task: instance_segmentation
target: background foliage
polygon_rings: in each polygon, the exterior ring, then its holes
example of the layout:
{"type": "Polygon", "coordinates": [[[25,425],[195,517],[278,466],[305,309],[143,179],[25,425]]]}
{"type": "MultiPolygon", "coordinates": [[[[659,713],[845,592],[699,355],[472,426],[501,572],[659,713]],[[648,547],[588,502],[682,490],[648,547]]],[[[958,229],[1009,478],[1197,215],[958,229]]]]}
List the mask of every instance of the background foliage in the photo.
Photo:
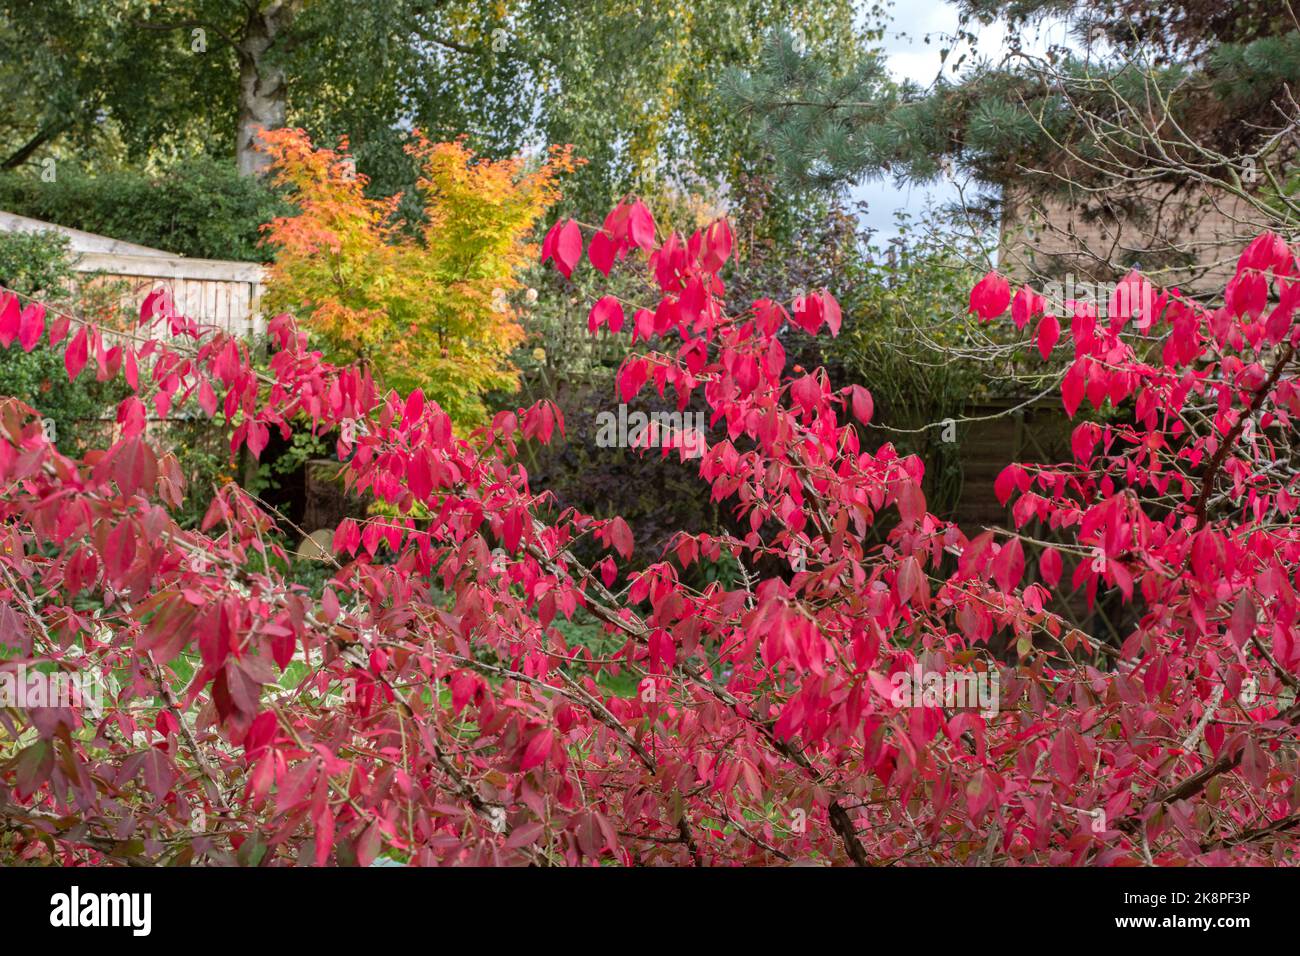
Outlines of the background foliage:
{"type": "Polygon", "coordinates": [[[53,182],[31,172],[0,173],[0,209],[72,228],[79,229],[191,257],[248,261],[269,261],[272,251],[261,243],[260,226],[291,209],[263,180],[240,176],[228,161],[199,155],[150,173],[137,168],[116,168],[90,173],[71,161],[57,165],[53,182]]]}

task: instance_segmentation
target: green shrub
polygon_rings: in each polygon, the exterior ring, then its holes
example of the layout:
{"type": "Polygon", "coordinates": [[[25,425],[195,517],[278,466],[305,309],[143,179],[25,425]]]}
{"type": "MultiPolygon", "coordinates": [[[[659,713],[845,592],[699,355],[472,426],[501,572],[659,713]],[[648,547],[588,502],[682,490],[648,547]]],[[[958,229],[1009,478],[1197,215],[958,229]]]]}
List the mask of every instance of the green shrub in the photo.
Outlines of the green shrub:
{"type": "Polygon", "coordinates": [[[73,281],[76,275],[70,265],[66,239],[53,233],[13,233],[0,235],[0,284],[23,295],[63,294],[73,281]]]}
{"type": "Polygon", "coordinates": [[[192,257],[269,262],[271,250],[260,246],[259,226],[276,216],[285,214],[292,208],[261,180],[240,176],[232,163],[197,156],[156,175],[127,170],[87,174],[65,164],[58,167],[56,181],[46,182],[36,176],[20,173],[0,174],[0,209],[22,215],[192,257]]]}

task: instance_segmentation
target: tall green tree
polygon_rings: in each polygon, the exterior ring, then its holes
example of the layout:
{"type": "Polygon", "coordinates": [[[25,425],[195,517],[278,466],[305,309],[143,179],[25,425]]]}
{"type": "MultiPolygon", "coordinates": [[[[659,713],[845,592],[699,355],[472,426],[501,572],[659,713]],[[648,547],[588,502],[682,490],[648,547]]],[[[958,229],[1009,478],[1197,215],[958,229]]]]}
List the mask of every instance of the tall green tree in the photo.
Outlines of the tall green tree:
{"type": "MultiPolygon", "coordinates": [[[[1088,181],[1091,163],[1103,149],[1116,151],[1127,166],[1164,165],[1170,178],[1179,177],[1178,157],[1159,156],[1172,140],[1152,126],[1174,126],[1193,141],[1182,145],[1210,157],[1240,158],[1268,141],[1295,118],[1287,93],[1300,78],[1300,23],[1283,2],[1202,0],[959,0],[962,23],[945,55],[945,73],[929,87],[891,80],[879,54],[838,60],[817,49],[798,49],[789,36],[777,35],[770,42],[757,69],[731,71],[724,85],[725,101],[757,121],[760,137],[775,144],[789,182],[831,189],[878,174],[925,182],[956,166],[981,182],[1002,186],[1023,183],[1028,175],[1055,172],[1057,182],[1088,181]],[[974,27],[999,19],[1011,28],[1002,58],[951,56],[956,46],[975,43],[974,27]],[[1026,30],[1050,18],[1071,24],[1075,40],[1036,57],[1027,54],[1021,40],[1026,30]],[[1143,111],[1156,117],[1144,125],[1143,111]]],[[[1243,170],[1229,162],[1217,171],[1226,181],[1243,170]]]]}
{"type": "Polygon", "coordinates": [[[667,188],[695,176],[717,183],[734,174],[757,151],[746,125],[713,95],[718,78],[729,67],[751,64],[771,29],[794,29],[832,57],[859,53],[853,0],[836,0],[811,7],[793,0],[705,0],[687,6],[673,0],[614,0],[595,6],[584,0],[197,0],[0,0],[0,88],[16,94],[0,107],[0,165],[13,168],[62,151],[87,163],[146,162],[196,149],[237,158],[241,171],[256,172],[267,162],[252,137],[257,126],[302,125],[320,142],[347,135],[376,192],[392,192],[415,179],[401,148],[413,127],[442,140],[467,132],[477,152],[496,157],[546,143],[572,143],[588,162],[569,191],[596,210],[627,188],[667,188]]]}

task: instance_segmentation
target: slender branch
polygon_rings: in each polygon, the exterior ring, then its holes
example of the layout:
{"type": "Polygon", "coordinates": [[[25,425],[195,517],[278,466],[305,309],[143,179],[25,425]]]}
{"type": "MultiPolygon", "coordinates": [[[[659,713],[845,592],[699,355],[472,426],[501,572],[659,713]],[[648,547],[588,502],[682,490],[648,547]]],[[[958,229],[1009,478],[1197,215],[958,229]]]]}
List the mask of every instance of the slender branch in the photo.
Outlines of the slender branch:
{"type": "Polygon", "coordinates": [[[1206,470],[1203,478],[1200,492],[1195,505],[1195,511],[1198,531],[1208,523],[1208,503],[1217,475],[1235,444],[1243,432],[1248,421],[1253,419],[1277,384],[1282,374],[1295,355],[1295,345],[1287,344],[1268,378],[1257,391],[1249,407],[1239,418],[1220,444],[1206,470]]]}

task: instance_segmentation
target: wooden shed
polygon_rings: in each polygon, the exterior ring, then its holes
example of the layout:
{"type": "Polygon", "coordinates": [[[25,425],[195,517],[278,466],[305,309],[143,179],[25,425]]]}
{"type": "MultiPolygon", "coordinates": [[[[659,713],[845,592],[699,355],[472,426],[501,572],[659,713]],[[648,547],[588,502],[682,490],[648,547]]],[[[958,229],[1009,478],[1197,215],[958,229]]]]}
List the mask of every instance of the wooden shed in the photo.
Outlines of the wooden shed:
{"type": "Polygon", "coordinates": [[[0,232],[53,232],[67,237],[75,270],[82,273],[102,275],[127,284],[128,291],[124,306],[137,307],[150,292],[159,287],[167,287],[180,312],[201,323],[218,326],[232,333],[244,336],[261,333],[265,327],[260,311],[260,301],[264,286],[264,268],[258,263],[190,258],[149,247],[0,211],[0,232]]]}

